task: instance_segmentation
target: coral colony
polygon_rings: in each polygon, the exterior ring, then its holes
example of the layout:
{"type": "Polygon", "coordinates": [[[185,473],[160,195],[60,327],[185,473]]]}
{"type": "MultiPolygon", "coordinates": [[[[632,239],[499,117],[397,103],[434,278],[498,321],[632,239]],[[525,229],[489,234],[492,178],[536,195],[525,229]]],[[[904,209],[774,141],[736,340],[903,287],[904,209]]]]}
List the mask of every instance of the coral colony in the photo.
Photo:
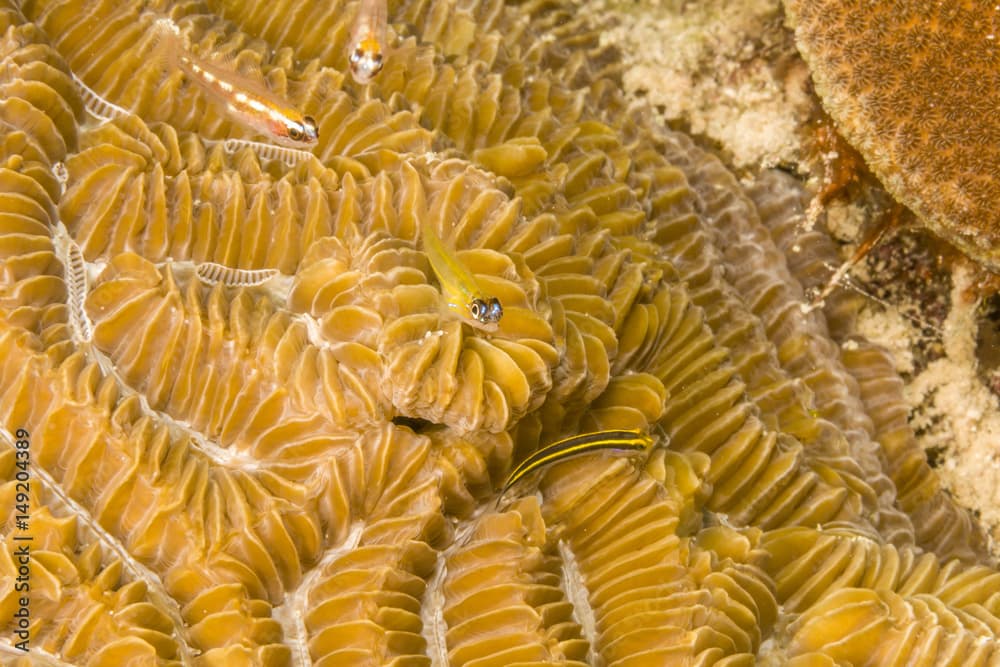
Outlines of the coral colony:
{"type": "Polygon", "coordinates": [[[1000,575],[985,563],[985,536],[943,491],[913,438],[890,359],[852,329],[859,299],[836,291],[822,310],[802,314],[805,290],[822,282],[835,248],[822,234],[800,230],[807,194],[791,176],[771,172],[744,186],[717,159],[623,102],[619,54],[600,44],[601,27],[573,8],[543,1],[390,3],[384,62],[371,81],[355,82],[348,60],[358,2],[25,2],[2,4],[0,166],[0,424],[0,485],[11,508],[0,566],[0,653],[14,663],[206,665],[751,665],[759,661],[798,666],[950,661],[966,665],[996,662],[1000,575]],[[315,123],[316,143],[282,152],[185,74],[150,56],[165,16],[178,27],[192,56],[249,76],[315,123]],[[475,291],[503,305],[487,328],[449,301],[475,291]],[[504,482],[526,460],[530,470],[497,501],[504,482]],[[22,544],[30,591],[17,591],[22,544]]]}
{"type": "Polygon", "coordinates": [[[1000,5],[967,0],[943,3],[786,0],[785,5],[795,29],[797,46],[810,65],[817,90],[827,110],[889,191],[914,212],[930,229],[993,271],[1000,271],[1000,209],[994,204],[1000,197],[1000,112],[1000,5]]]}

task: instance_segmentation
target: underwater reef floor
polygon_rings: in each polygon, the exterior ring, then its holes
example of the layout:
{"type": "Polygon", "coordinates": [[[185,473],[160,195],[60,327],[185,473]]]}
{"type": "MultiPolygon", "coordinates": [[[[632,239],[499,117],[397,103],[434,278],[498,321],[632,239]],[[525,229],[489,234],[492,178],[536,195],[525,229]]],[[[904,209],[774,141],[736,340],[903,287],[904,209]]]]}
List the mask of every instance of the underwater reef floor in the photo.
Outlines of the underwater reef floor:
{"type": "MultiPolygon", "coordinates": [[[[14,665],[463,665],[699,665],[994,664],[1000,661],[1000,580],[983,511],[978,519],[945,484],[958,438],[990,428],[995,398],[971,369],[978,335],[973,269],[948,263],[906,234],[873,254],[851,290],[835,290],[819,310],[802,308],[849,248],[807,221],[823,158],[813,166],[799,130],[813,104],[775,3],[655,5],[644,14],[541,0],[416,0],[390,5],[391,47],[380,75],[364,86],[347,74],[348,43],[359,3],[0,0],[0,502],[11,509],[0,531],[0,659],[14,665]],[[256,73],[319,127],[309,155],[264,144],[184,74],[149,58],[164,16],[175,22],[192,51],[256,73]],[[592,453],[557,461],[498,497],[509,471],[535,451],[570,434],[638,430],[654,444],[647,456],[592,453]],[[472,321],[460,300],[474,295],[503,303],[500,322],[472,321]],[[636,55],[656,55],[656,68],[635,65],[636,55]]],[[[849,239],[869,210],[852,199],[824,211],[837,236],[849,239]]]]}

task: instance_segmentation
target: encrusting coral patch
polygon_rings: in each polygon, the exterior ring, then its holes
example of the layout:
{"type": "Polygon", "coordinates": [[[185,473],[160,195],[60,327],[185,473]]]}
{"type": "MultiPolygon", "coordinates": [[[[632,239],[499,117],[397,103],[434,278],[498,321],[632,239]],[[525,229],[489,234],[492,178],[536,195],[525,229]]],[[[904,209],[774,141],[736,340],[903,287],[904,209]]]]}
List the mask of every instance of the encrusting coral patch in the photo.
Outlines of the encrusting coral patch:
{"type": "Polygon", "coordinates": [[[894,197],[913,211],[934,232],[994,272],[1000,270],[1000,217],[994,205],[998,195],[996,174],[1000,167],[1000,117],[996,112],[1000,99],[1000,7],[972,0],[941,3],[784,0],[790,21],[794,26],[798,48],[810,66],[817,92],[839,128],[894,197]]]}
{"type": "Polygon", "coordinates": [[[816,233],[799,233],[804,194],[793,180],[771,173],[746,190],[713,156],[624,106],[618,55],[599,45],[600,28],[556,2],[436,1],[390,6],[391,47],[382,72],[366,87],[347,76],[347,44],[358,3],[25,2],[0,11],[0,250],[4,282],[0,283],[0,500],[15,505],[20,431],[31,434],[27,529],[7,518],[0,561],[0,652],[17,660],[14,544],[31,534],[31,659],[40,664],[340,665],[687,664],[839,664],[870,657],[872,627],[886,629],[880,657],[983,664],[998,659],[1000,576],[986,563],[982,532],[943,492],[913,440],[887,355],[854,334],[850,297],[831,298],[826,313],[803,314],[800,304],[831,250],[816,233]],[[319,139],[312,156],[266,151],[182,76],[151,64],[152,22],[163,15],[177,22],[198,54],[232,57],[233,67],[259,66],[269,85],[318,120],[319,139]],[[603,429],[637,429],[657,440],[647,459],[594,455],[559,462],[527,480],[528,493],[496,499],[507,473],[533,451],[564,436],[603,429]],[[448,309],[420,239],[427,223],[505,312],[493,330],[477,327],[448,309]]]}

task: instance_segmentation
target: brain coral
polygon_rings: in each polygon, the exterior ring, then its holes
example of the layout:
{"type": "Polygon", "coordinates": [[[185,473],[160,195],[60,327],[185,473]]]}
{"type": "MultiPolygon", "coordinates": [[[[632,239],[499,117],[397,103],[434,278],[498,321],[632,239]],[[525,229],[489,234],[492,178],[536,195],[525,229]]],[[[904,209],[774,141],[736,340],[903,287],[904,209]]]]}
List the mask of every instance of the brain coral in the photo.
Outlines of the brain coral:
{"type": "Polygon", "coordinates": [[[994,271],[1000,271],[1000,214],[995,203],[1000,197],[997,178],[1000,168],[1000,6],[973,0],[942,2],[838,0],[785,0],[785,7],[795,28],[797,46],[810,66],[817,91],[843,134],[858,149],[879,179],[897,199],[918,214],[930,229],[994,271]]]}
{"type": "Polygon", "coordinates": [[[559,3],[431,0],[390,6],[394,44],[381,75],[366,88],[346,76],[346,44],[358,3],[30,2],[2,4],[0,164],[0,422],[0,499],[8,508],[0,566],[0,652],[23,664],[350,665],[725,664],[985,664],[1000,661],[1000,575],[984,562],[984,536],[942,490],[915,443],[888,355],[853,333],[857,298],[836,294],[822,312],[802,313],[799,304],[835,251],[827,238],[799,231],[804,193],[790,177],[769,173],[745,190],[715,157],[625,107],[616,52],[599,45],[600,29],[559,3]],[[178,22],[197,50],[260,66],[270,85],[317,119],[321,138],[312,158],[257,147],[188,81],[149,62],[152,20],[165,14],[178,22]],[[658,439],[647,461],[589,455],[557,464],[536,479],[538,488],[496,508],[496,490],[515,463],[560,436],[602,428],[637,428],[658,439]],[[448,315],[419,238],[421,224],[431,224],[506,311],[496,331],[482,331],[448,315]],[[15,589],[23,544],[30,545],[30,604],[25,607],[15,589]],[[17,649],[20,609],[29,609],[30,658],[17,649]]]}

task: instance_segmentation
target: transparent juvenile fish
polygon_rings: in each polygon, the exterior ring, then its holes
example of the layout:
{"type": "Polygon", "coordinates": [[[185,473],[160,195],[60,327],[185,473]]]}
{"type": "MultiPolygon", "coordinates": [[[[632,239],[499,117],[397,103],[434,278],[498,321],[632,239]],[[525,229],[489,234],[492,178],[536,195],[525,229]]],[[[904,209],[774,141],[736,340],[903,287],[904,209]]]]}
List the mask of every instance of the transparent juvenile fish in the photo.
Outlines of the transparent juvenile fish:
{"type": "Polygon", "coordinates": [[[451,250],[447,248],[435,232],[429,218],[422,223],[422,242],[424,251],[439,281],[449,308],[481,325],[495,325],[503,316],[503,309],[499,300],[495,297],[484,295],[479,288],[473,276],[460,262],[451,250]]]}
{"type": "MultiPolygon", "coordinates": [[[[64,248],[64,278],[67,289],[67,302],[70,328],[74,341],[78,343],[83,343],[91,341],[93,337],[93,325],[86,310],[85,305],[88,292],[88,279],[85,262],[80,247],[67,233],[57,234],[64,248]]],[[[60,222],[60,231],[65,231],[60,222]]]]}
{"type": "Polygon", "coordinates": [[[539,450],[520,463],[510,474],[504,484],[497,502],[498,506],[502,498],[510,488],[533,472],[545,466],[580,455],[605,450],[628,452],[647,452],[655,441],[649,436],[637,430],[603,430],[574,436],[557,441],[539,450]]]}
{"type": "Polygon", "coordinates": [[[212,262],[201,262],[196,267],[196,273],[203,283],[210,285],[221,283],[229,287],[250,287],[259,286],[278,275],[278,270],[273,268],[261,269],[239,269],[212,262]]]}
{"type": "Polygon", "coordinates": [[[258,158],[266,160],[277,160],[282,162],[290,168],[294,168],[300,161],[316,157],[310,151],[260,142],[241,139],[229,138],[223,141],[223,147],[226,153],[233,154],[243,148],[248,148],[255,152],[258,158]]]}
{"type": "Polygon", "coordinates": [[[131,115],[131,112],[107,100],[101,96],[75,74],[71,74],[72,78],[78,89],[81,95],[84,107],[90,114],[102,120],[107,121],[126,118],[131,115]]]}
{"type": "Polygon", "coordinates": [[[387,42],[387,0],[361,0],[349,46],[349,66],[355,81],[361,84],[368,84],[382,69],[387,42]]]}
{"type": "Polygon", "coordinates": [[[270,141],[292,148],[306,148],[318,140],[317,124],[311,117],[304,115],[288,102],[268,89],[263,80],[243,74],[226,64],[196,56],[188,48],[178,26],[171,19],[161,18],[153,23],[158,42],[154,50],[165,62],[168,68],[180,70],[204,90],[211,100],[223,106],[231,117],[241,124],[267,137],[270,141]]]}

